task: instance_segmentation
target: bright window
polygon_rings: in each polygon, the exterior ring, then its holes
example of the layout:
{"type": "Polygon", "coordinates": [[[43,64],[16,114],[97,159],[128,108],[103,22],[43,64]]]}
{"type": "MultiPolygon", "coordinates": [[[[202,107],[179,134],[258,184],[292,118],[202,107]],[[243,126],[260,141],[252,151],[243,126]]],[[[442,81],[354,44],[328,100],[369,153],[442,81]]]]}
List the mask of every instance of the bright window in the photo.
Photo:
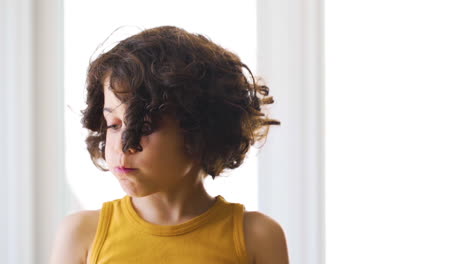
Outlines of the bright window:
{"type": "MultiPolygon", "coordinates": [[[[95,168],[90,159],[84,141],[87,131],[81,128],[80,120],[81,116],[80,112],[85,106],[85,75],[91,56],[96,57],[95,50],[103,42],[103,47],[98,52],[113,46],[115,42],[121,40],[146,28],[165,25],[174,25],[185,29],[190,32],[206,35],[215,42],[239,55],[255,74],[256,64],[256,10],[255,1],[246,0],[225,2],[212,0],[198,1],[181,0],[177,1],[93,1],[89,0],[77,1],[65,0],[65,81],[66,165],[67,181],[78,203],[69,210],[88,209],[99,209],[103,202],[120,198],[125,195],[117,181],[110,172],[104,173],[95,168]],[[105,42],[104,41],[118,27],[122,27],[105,42]]],[[[228,201],[244,203],[247,210],[257,210],[257,176],[256,149],[252,148],[243,166],[213,181],[209,176],[204,184],[211,195],[222,194],[228,201]]]]}

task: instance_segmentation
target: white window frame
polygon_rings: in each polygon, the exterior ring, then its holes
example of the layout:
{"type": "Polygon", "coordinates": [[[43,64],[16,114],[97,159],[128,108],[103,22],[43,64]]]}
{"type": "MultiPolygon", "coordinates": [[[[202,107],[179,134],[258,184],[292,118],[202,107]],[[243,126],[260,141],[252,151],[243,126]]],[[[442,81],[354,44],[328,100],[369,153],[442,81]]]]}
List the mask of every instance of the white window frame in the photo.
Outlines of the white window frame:
{"type": "Polygon", "coordinates": [[[0,143],[3,148],[0,155],[0,165],[3,169],[6,184],[2,185],[2,196],[0,202],[6,213],[2,218],[1,228],[5,238],[1,240],[1,259],[10,264],[48,263],[52,244],[58,224],[65,214],[68,194],[64,180],[63,109],[63,15],[62,0],[0,0],[0,106],[0,117],[3,121],[0,131],[0,143]]]}

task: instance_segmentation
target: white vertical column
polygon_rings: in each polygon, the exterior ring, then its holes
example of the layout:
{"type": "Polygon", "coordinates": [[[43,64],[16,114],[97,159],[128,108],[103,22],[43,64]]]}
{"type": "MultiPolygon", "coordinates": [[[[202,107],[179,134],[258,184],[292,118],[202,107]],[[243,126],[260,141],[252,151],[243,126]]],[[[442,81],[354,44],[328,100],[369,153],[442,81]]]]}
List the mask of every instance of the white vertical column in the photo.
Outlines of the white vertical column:
{"type": "Polygon", "coordinates": [[[0,205],[2,209],[0,224],[2,239],[0,239],[0,258],[4,263],[13,264],[25,264],[34,263],[34,221],[33,217],[34,199],[34,190],[33,175],[34,159],[33,155],[34,151],[32,124],[33,116],[33,104],[32,89],[33,77],[32,38],[32,0],[0,0],[0,144],[1,148],[0,155],[0,162],[2,182],[0,189],[0,205]]]}
{"type": "Polygon", "coordinates": [[[324,264],[324,153],[323,68],[323,4],[321,0],[293,0],[289,1],[273,0],[258,0],[257,12],[258,16],[258,74],[264,78],[276,102],[269,109],[270,117],[279,119],[283,124],[278,127],[272,127],[266,143],[259,153],[259,210],[273,217],[282,225],[286,233],[291,263],[324,264]]]}
{"type": "Polygon", "coordinates": [[[34,89],[35,111],[34,115],[35,137],[35,183],[36,193],[35,197],[36,235],[35,243],[36,247],[36,263],[48,263],[51,248],[58,224],[65,213],[69,192],[65,182],[64,109],[64,87],[63,26],[63,0],[36,0],[34,8],[34,40],[35,76],[34,89]]]}
{"type": "Polygon", "coordinates": [[[0,157],[1,176],[5,184],[0,185],[0,206],[4,209],[0,218],[0,228],[3,239],[0,240],[0,257],[4,263],[13,264],[47,263],[56,227],[64,214],[68,195],[64,181],[63,106],[63,37],[62,0],[0,0],[0,145],[2,149],[0,157]]]}

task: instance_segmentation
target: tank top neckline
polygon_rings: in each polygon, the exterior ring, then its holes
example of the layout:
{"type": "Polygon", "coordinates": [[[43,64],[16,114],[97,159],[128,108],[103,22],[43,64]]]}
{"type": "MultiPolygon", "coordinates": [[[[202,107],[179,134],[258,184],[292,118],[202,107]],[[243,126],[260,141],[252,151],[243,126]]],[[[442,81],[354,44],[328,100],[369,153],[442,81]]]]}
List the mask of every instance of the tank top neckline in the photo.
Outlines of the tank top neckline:
{"type": "Polygon", "coordinates": [[[219,211],[223,209],[223,205],[227,203],[223,196],[219,195],[215,197],[216,201],[210,208],[201,214],[187,221],[180,224],[174,225],[161,225],[148,222],[139,216],[132,204],[131,200],[131,196],[127,195],[123,197],[123,205],[126,216],[130,219],[134,226],[136,228],[143,232],[153,235],[162,236],[174,236],[184,234],[196,229],[211,219],[211,218],[216,216],[219,211]]]}

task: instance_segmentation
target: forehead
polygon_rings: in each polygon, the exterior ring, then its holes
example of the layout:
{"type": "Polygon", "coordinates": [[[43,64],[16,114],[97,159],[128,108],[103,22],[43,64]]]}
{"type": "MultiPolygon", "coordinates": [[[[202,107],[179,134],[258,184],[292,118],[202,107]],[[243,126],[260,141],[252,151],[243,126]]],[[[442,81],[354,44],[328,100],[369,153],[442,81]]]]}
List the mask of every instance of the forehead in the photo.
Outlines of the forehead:
{"type": "Polygon", "coordinates": [[[122,112],[124,109],[122,102],[117,98],[110,88],[110,79],[108,75],[107,77],[105,77],[103,82],[104,98],[104,102],[103,113],[104,115],[108,115],[110,113],[114,114],[118,114],[122,112]]]}

